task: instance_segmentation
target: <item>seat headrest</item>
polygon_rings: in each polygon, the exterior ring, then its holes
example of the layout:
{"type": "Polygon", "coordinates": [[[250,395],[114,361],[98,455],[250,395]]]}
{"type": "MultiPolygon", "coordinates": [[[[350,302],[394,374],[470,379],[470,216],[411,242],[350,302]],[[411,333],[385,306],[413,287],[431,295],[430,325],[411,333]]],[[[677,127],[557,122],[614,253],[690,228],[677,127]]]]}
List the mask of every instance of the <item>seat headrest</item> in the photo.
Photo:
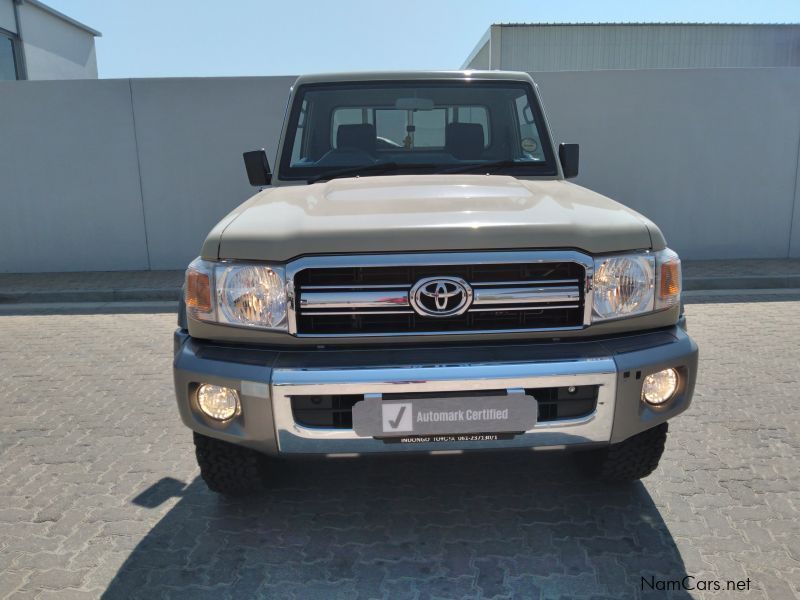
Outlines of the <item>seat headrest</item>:
{"type": "Polygon", "coordinates": [[[459,123],[456,122],[447,124],[445,132],[445,150],[459,160],[472,159],[479,159],[483,153],[484,147],[484,133],[482,124],[468,123],[459,123]]]}
{"type": "Polygon", "coordinates": [[[352,124],[348,125],[339,125],[337,132],[337,149],[354,148],[371,153],[375,151],[377,140],[375,126],[372,124],[352,124]]]}

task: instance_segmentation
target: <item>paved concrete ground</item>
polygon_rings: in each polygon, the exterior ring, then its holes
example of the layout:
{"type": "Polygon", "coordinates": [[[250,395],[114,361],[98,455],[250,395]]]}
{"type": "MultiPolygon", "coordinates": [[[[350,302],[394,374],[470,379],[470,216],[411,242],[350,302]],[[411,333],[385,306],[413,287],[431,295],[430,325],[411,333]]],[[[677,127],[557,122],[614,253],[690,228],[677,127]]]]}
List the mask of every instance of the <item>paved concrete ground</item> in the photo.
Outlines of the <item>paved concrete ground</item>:
{"type": "MultiPolygon", "coordinates": [[[[11,303],[95,302],[144,301],[173,301],[178,299],[184,276],[184,271],[126,271],[122,272],[101,272],[0,274],[0,305],[11,303]]],[[[747,260],[684,261],[683,265],[685,290],[790,288],[800,288],[800,259],[755,259],[747,260]]]]}
{"type": "Polygon", "coordinates": [[[800,297],[760,297],[748,304],[729,296],[688,306],[691,330],[701,346],[701,372],[694,406],[674,423],[662,467],[643,483],[620,487],[598,486],[584,481],[564,456],[537,454],[301,463],[276,470],[273,493],[241,504],[213,496],[198,478],[189,433],[179,422],[172,397],[170,369],[172,314],[1,316],[0,324],[0,466],[0,597],[25,598],[305,598],[636,598],[793,598],[800,592],[800,492],[797,463],[799,449],[800,297]],[[679,579],[688,573],[694,580],[750,580],[750,593],[641,592],[641,577],[662,581],[679,579]]]}

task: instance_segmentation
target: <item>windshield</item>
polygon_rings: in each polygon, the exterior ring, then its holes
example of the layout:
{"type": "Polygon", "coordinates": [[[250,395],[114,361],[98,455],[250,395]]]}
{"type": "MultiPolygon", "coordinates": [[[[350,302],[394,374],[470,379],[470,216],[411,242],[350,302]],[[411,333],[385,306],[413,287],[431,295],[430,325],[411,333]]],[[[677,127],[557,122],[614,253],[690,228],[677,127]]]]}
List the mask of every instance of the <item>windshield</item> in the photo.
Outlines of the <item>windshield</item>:
{"type": "Polygon", "coordinates": [[[305,85],[299,88],[289,118],[284,149],[280,163],[280,179],[315,180],[347,176],[384,174],[388,172],[425,173],[469,171],[479,172],[485,164],[487,172],[511,174],[521,176],[556,175],[557,171],[542,115],[531,86],[523,82],[458,80],[450,82],[379,82],[305,85]]]}

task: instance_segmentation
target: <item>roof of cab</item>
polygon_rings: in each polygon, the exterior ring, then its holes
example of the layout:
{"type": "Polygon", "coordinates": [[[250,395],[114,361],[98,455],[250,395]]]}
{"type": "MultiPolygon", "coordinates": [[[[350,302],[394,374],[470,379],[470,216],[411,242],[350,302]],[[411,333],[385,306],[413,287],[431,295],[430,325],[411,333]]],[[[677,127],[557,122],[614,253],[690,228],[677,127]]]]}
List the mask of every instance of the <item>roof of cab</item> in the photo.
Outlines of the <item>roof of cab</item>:
{"type": "Polygon", "coordinates": [[[473,79],[488,80],[524,81],[528,82],[532,81],[531,76],[525,72],[490,70],[461,70],[457,71],[382,71],[360,72],[327,73],[303,75],[296,80],[295,85],[315,83],[388,81],[431,80],[469,80],[473,79]]]}

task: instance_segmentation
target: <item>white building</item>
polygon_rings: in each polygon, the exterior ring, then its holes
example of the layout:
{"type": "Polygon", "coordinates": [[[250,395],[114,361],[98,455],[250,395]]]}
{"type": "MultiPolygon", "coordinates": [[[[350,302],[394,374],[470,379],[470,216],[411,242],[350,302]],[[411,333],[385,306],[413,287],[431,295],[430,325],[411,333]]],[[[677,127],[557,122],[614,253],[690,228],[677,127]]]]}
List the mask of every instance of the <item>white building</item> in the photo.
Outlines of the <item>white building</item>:
{"type": "Polygon", "coordinates": [[[800,24],[613,23],[555,24],[522,23],[518,24],[493,24],[463,64],[463,68],[480,69],[500,69],[533,72],[566,71],[585,71],[609,69],[800,67],[800,24]]]}
{"type": "Polygon", "coordinates": [[[36,0],[0,0],[0,80],[97,79],[95,40],[101,33],[63,14],[36,0]]]}

